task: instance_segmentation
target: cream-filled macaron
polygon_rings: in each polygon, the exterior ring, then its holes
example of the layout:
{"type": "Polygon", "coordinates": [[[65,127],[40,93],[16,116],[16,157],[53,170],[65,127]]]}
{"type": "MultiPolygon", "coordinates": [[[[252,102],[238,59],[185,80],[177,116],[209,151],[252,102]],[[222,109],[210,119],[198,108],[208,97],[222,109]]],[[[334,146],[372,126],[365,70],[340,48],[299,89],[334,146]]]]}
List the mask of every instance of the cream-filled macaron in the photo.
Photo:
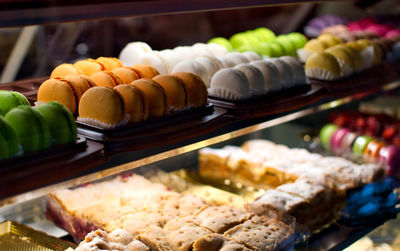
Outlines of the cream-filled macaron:
{"type": "Polygon", "coordinates": [[[152,49],[147,43],[141,42],[132,42],[130,43],[129,43],[124,47],[120,53],[119,58],[123,64],[127,66],[131,66],[135,64],[141,63],[141,61],[137,61],[142,57],[137,55],[143,55],[151,51],[152,51],[152,49]]]}
{"type": "Polygon", "coordinates": [[[196,60],[185,60],[175,66],[173,70],[173,73],[180,72],[189,72],[194,74],[200,77],[203,81],[205,83],[209,82],[209,80],[206,68],[201,64],[200,63],[195,61],[196,60]]]}
{"type": "Polygon", "coordinates": [[[273,64],[264,60],[260,60],[258,61],[254,61],[250,63],[252,65],[256,67],[260,70],[263,75],[267,91],[268,92],[281,90],[282,88],[280,77],[280,74],[278,68],[273,64]]]}
{"type": "Polygon", "coordinates": [[[249,62],[260,60],[263,59],[255,52],[251,51],[247,51],[242,53],[241,54],[247,58],[249,62]]]}
{"type": "Polygon", "coordinates": [[[307,82],[304,67],[301,62],[297,59],[291,56],[282,56],[284,57],[280,57],[280,59],[285,61],[291,68],[293,76],[293,80],[295,85],[299,85],[306,84],[307,82]]]}
{"type": "Polygon", "coordinates": [[[221,67],[215,63],[210,59],[207,57],[200,57],[195,59],[196,62],[201,64],[206,70],[207,74],[207,78],[205,82],[206,86],[209,87],[210,85],[210,81],[212,77],[217,71],[221,69],[221,67]]]}
{"type": "Polygon", "coordinates": [[[260,70],[256,67],[250,64],[240,64],[236,66],[233,68],[239,70],[245,74],[249,82],[252,94],[252,96],[255,96],[265,94],[267,91],[263,75],[260,70]]]}
{"type": "Polygon", "coordinates": [[[226,68],[218,71],[213,77],[210,84],[210,88],[208,89],[209,95],[216,97],[223,98],[231,100],[238,100],[245,99],[251,97],[252,92],[251,91],[250,84],[245,74],[241,71],[237,69],[231,68],[226,68]]]}
{"type": "Polygon", "coordinates": [[[291,69],[290,65],[283,60],[278,58],[269,58],[271,59],[266,59],[267,61],[272,63],[278,68],[280,75],[281,85],[282,83],[283,88],[289,88],[293,86],[294,86],[293,75],[292,69],[291,69]]]}

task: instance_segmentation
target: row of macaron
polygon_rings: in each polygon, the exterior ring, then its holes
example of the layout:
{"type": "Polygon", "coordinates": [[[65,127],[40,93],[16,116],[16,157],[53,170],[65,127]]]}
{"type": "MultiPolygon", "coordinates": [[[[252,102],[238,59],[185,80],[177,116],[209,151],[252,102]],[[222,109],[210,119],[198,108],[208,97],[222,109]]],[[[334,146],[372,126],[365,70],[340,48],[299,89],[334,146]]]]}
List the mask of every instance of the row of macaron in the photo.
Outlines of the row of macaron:
{"type": "Polygon", "coordinates": [[[323,34],[317,39],[313,39],[308,42],[303,49],[299,50],[298,53],[300,59],[306,62],[305,67],[307,77],[324,80],[335,80],[350,76],[357,72],[373,67],[382,63],[385,57],[386,53],[380,46],[369,40],[365,39],[344,43],[336,36],[329,34],[323,34]]]}
{"type": "Polygon", "coordinates": [[[321,130],[319,135],[321,143],[325,149],[339,155],[346,155],[350,154],[354,157],[363,157],[366,161],[370,161],[382,164],[388,166],[388,175],[394,175],[398,173],[400,169],[400,147],[393,145],[388,145],[376,138],[370,136],[362,135],[347,128],[339,127],[334,124],[326,124],[321,130]]]}
{"type": "Polygon", "coordinates": [[[212,43],[211,44],[197,43],[191,46],[179,46],[173,49],[167,49],[159,51],[152,49],[147,43],[141,42],[130,42],[120,52],[119,58],[123,64],[127,65],[144,64],[151,65],[157,69],[162,74],[172,74],[176,65],[187,59],[192,59],[202,57],[210,58],[212,60],[216,57],[222,56],[228,53],[228,51],[225,47],[212,43]]]}
{"type": "MultiPolygon", "coordinates": [[[[329,118],[329,122],[336,125],[340,127],[345,127],[364,135],[372,136],[373,137],[377,137],[388,144],[392,144],[400,146],[400,121],[395,118],[381,113],[375,114],[361,112],[355,111],[341,111],[339,112],[335,112],[330,114],[329,118]]],[[[373,111],[376,113],[376,109],[373,111]]]]}
{"type": "Polygon", "coordinates": [[[24,154],[38,151],[49,148],[52,144],[63,144],[74,143],[77,138],[77,127],[74,119],[71,113],[64,106],[57,102],[50,102],[45,104],[41,104],[36,107],[31,107],[27,99],[21,93],[10,91],[0,91],[0,103],[2,114],[0,117],[0,159],[5,159],[24,154]]]}
{"type": "Polygon", "coordinates": [[[76,114],[78,121],[104,128],[111,128],[122,125],[160,117],[173,112],[204,106],[207,101],[207,88],[201,79],[197,76],[191,73],[179,72],[172,75],[160,75],[154,70],[154,74],[152,77],[138,78],[128,83],[117,81],[118,75],[110,71],[104,71],[95,73],[89,78],[83,75],[75,74],[77,75],[70,74],[60,78],[46,80],[39,88],[37,98],[39,103],[53,101],[57,101],[63,104],[76,114]],[[97,79],[99,74],[103,74],[104,78],[97,79]]]}
{"type": "Polygon", "coordinates": [[[296,56],[296,50],[302,48],[307,41],[307,38],[303,34],[295,32],[287,34],[276,36],[274,32],[269,29],[264,27],[261,27],[256,29],[238,33],[235,34],[230,37],[229,40],[223,37],[217,37],[210,39],[208,43],[216,43],[222,45],[230,51],[234,50],[239,52],[252,51],[256,52],[260,55],[270,57],[278,57],[286,55],[291,56],[296,56]]]}
{"type": "Polygon", "coordinates": [[[260,97],[261,95],[273,93],[278,91],[285,90],[301,85],[305,85],[307,82],[303,66],[300,61],[293,57],[289,56],[284,56],[279,58],[271,58],[254,61],[247,63],[238,64],[232,68],[225,68],[218,71],[215,74],[212,78],[208,90],[208,94],[211,96],[231,100],[240,100],[260,97]]]}
{"type": "Polygon", "coordinates": [[[77,62],[80,65],[85,65],[85,68],[81,67],[77,67],[76,64],[62,64],[56,67],[52,72],[50,78],[42,83],[38,89],[37,98],[38,102],[47,102],[55,100],[61,103],[69,109],[72,114],[76,114],[79,101],[84,93],[89,89],[96,86],[105,86],[113,88],[114,87],[121,84],[129,84],[137,79],[146,78],[151,79],[160,73],[153,67],[149,65],[135,65],[131,67],[122,66],[122,64],[117,58],[104,58],[113,61],[117,62],[120,64],[110,65],[104,70],[98,67],[99,65],[97,61],[92,59],[81,60],[77,62]],[[80,69],[83,68],[85,72],[80,69]]]}

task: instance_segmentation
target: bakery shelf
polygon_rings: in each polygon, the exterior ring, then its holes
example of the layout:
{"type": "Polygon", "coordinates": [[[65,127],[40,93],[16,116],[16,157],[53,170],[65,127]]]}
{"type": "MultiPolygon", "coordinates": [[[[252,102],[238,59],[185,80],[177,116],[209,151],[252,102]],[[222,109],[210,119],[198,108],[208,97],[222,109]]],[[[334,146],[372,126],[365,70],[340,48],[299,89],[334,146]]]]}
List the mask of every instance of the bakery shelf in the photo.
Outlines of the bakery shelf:
{"type": "MultiPolygon", "coordinates": [[[[14,178],[20,174],[19,180],[20,184],[31,183],[30,187],[22,187],[18,189],[11,188],[2,194],[0,200],[0,205],[5,205],[17,203],[42,196],[58,189],[71,187],[83,184],[130,170],[193,151],[222,142],[255,132],[300,118],[309,115],[326,110],[364,98],[400,88],[400,81],[396,81],[382,87],[381,91],[377,92],[373,88],[370,92],[366,92],[346,97],[340,99],[328,98],[324,99],[319,102],[294,111],[254,119],[242,120],[238,120],[230,119],[226,125],[216,130],[202,134],[198,132],[197,136],[191,138],[187,138],[179,142],[166,140],[165,144],[160,146],[159,142],[155,142],[153,147],[149,145],[144,149],[128,152],[110,155],[108,161],[102,164],[95,162],[100,159],[95,159],[87,163],[88,167],[83,164],[77,169],[68,169],[68,172],[61,173],[57,170],[53,170],[53,174],[59,174],[53,177],[50,175],[46,178],[37,179],[33,184],[32,180],[32,174],[23,176],[23,173],[15,173],[12,177],[14,178]]],[[[3,177],[4,182],[13,183],[7,177],[3,177]]],[[[155,141],[164,139],[154,139],[155,141]]]]}
{"type": "Polygon", "coordinates": [[[169,1],[163,0],[137,0],[131,1],[127,0],[109,1],[100,0],[80,1],[75,0],[71,1],[53,1],[49,0],[33,1],[26,0],[10,1],[0,1],[0,27],[21,26],[40,24],[46,24],[60,22],[64,22],[95,19],[101,19],[123,17],[168,14],[201,11],[220,10],[281,5],[305,3],[335,1],[333,0],[327,0],[323,1],[319,0],[255,0],[247,1],[243,0],[237,1],[221,0],[217,1],[207,0],[173,0],[169,1]]]}

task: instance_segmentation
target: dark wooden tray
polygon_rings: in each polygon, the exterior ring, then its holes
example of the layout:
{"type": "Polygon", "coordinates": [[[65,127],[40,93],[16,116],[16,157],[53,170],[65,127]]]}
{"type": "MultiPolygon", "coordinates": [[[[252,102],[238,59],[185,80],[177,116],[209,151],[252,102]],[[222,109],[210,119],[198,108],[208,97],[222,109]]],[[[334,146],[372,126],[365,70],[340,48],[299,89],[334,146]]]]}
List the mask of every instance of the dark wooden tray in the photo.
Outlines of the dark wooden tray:
{"type": "Polygon", "coordinates": [[[124,152],[142,149],[175,143],[187,139],[205,134],[220,128],[228,123],[229,119],[225,117],[226,110],[214,106],[210,104],[204,107],[188,110],[181,113],[172,114],[156,120],[151,120],[136,124],[123,126],[112,129],[104,129],[78,122],[78,134],[92,140],[98,141],[104,144],[105,150],[107,154],[120,152],[124,152]]]}
{"type": "Polygon", "coordinates": [[[356,95],[367,92],[370,93],[375,92],[381,89],[381,87],[397,79],[399,75],[396,70],[397,66],[393,63],[385,63],[351,76],[348,78],[336,81],[324,81],[312,79],[309,79],[309,83],[310,83],[314,86],[318,86],[323,87],[326,91],[325,96],[332,98],[339,98],[347,96],[356,95]]]}
{"type": "Polygon", "coordinates": [[[248,119],[261,117],[286,112],[300,108],[313,103],[319,100],[323,97],[324,91],[322,87],[308,85],[304,85],[286,90],[261,96],[256,99],[235,101],[209,96],[210,102],[216,106],[227,109],[229,114],[235,118],[240,119],[248,119]]]}
{"type": "Polygon", "coordinates": [[[85,138],[79,137],[76,143],[67,145],[57,146],[35,153],[18,157],[3,161],[0,168],[0,198],[4,198],[8,197],[62,181],[80,174],[85,171],[97,166],[106,161],[103,151],[103,145],[98,143],[87,140],[85,138]]]}
{"type": "Polygon", "coordinates": [[[22,94],[27,97],[31,105],[34,105],[34,103],[37,99],[37,92],[39,88],[39,86],[49,77],[39,77],[41,78],[37,78],[22,80],[17,81],[1,84],[0,85],[0,90],[7,90],[20,92],[22,94]]]}

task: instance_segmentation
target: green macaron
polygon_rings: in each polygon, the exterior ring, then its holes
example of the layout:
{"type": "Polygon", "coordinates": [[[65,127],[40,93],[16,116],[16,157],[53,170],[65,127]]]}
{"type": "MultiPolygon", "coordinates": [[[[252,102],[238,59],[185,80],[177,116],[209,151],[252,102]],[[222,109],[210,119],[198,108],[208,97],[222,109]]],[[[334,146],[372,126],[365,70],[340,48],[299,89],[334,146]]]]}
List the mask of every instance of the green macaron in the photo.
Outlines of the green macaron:
{"type": "Polygon", "coordinates": [[[17,137],[11,126],[8,122],[4,117],[0,115],[0,159],[5,159],[16,156],[17,155],[19,151],[19,147],[17,137]]]}
{"type": "Polygon", "coordinates": [[[55,144],[63,144],[72,143],[76,141],[77,137],[77,128],[76,123],[73,116],[69,110],[65,107],[59,103],[55,101],[50,101],[52,102],[42,104],[36,107],[36,110],[42,115],[48,126],[50,131],[50,135],[52,140],[55,144]]]}
{"type": "Polygon", "coordinates": [[[374,138],[367,136],[360,136],[356,138],[353,144],[352,149],[353,154],[358,155],[362,155],[364,152],[367,146],[374,138]]]}
{"type": "Polygon", "coordinates": [[[237,33],[230,37],[229,41],[234,49],[238,48],[244,45],[251,45],[250,41],[248,40],[248,36],[246,34],[242,33],[237,33]]]}
{"type": "Polygon", "coordinates": [[[210,43],[214,43],[220,45],[224,47],[229,51],[232,51],[233,49],[231,43],[226,38],[222,37],[216,37],[211,39],[207,42],[210,43]]]}
{"type": "Polygon", "coordinates": [[[296,54],[296,49],[295,45],[294,45],[287,35],[280,35],[275,39],[275,43],[276,42],[282,45],[286,54],[287,55],[291,56],[295,56],[296,54]]]}
{"type": "Polygon", "coordinates": [[[266,42],[272,42],[275,38],[276,37],[274,33],[274,32],[269,29],[264,27],[261,27],[254,30],[253,31],[255,35],[259,38],[259,40],[266,42]]]}
{"type": "Polygon", "coordinates": [[[32,152],[37,151],[48,148],[50,145],[50,134],[48,126],[46,122],[40,113],[31,107],[27,105],[21,105],[11,110],[6,114],[5,118],[9,123],[15,132],[19,143],[22,147],[24,152],[32,152]]]}
{"type": "Polygon", "coordinates": [[[12,91],[0,90],[0,114],[3,115],[7,114],[8,111],[20,105],[29,105],[29,102],[25,96],[17,92],[12,91]]]}
{"type": "Polygon", "coordinates": [[[272,54],[271,57],[279,57],[285,55],[286,55],[285,49],[283,47],[280,43],[275,42],[271,42],[267,44],[271,45],[270,46],[272,50],[272,52],[271,50],[272,54]]]}
{"type": "Polygon", "coordinates": [[[297,32],[293,32],[288,34],[288,37],[292,42],[295,45],[296,49],[300,49],[304,47],[308,40],[303,34],[297,32]]]}
{"type": "Polygon", "coordinates": [[[336,125],[332,124],[326,124],[321,130],[319,136],[322,146],[327,150],[331,149],[330,148],[330,140],[332,135],[335,131],[339,129],[340,128],[336,125]]]}
{"type": "Polygon", "coordinates": [[[263,42],[261,42],[255,46],[255,49],[263,55],[270,57],[272,57],[277,54],[274,50],[272,46],[270,44],[272,43],[263,42]]]}

